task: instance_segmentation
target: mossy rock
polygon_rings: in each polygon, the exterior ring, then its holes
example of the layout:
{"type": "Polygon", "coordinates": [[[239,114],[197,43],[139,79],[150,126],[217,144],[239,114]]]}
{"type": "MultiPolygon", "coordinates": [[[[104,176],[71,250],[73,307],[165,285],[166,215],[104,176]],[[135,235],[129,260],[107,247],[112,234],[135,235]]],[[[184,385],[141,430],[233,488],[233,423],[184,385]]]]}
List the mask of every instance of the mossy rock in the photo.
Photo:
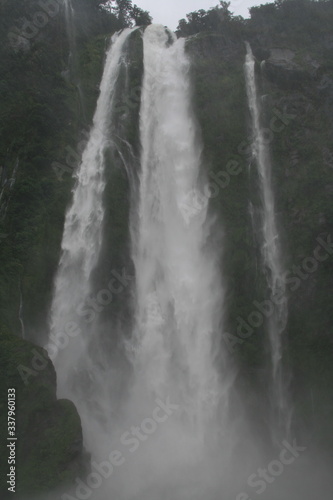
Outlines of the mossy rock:
{"type": "MultiPolygon", "coordinates": [[[[16,414],[16,494],[27,496],[49,491],[63,484],[70,484],[78,476],[84,474],[84,466],[81,423],[78,413],[73,403],[68,400],[56,400],[56,376],[54,368],[45,350],[33,344],[8,333],[0,333],[0,407],[1,413],[0,432],[1,440],[5,449],[8,435],[7,428],[7,396],[9,388],[15,388],[16,414]]],[[[7,495],[6,475],[4,471],[8,472],[7,453],[2,453],[0,459],[1,480],[0,489],[3,495],[7,495]]]]}

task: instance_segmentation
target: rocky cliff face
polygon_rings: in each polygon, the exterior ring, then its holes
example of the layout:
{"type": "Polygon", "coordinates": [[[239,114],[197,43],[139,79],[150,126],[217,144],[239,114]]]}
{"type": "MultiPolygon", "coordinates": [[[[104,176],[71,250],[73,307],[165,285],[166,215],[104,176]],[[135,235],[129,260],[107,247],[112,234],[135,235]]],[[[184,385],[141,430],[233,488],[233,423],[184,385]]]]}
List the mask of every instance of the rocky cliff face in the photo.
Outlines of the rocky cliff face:
{"type": "MultiPolygon", "coordinates": [[[[331,109],[333,73],[331,64],[333,53],[319,38],[306,48],[286,36],[280,48],[275,40],[253,37],[252,43],[257,61],[256,70],[267,137],[273,163],[273,185],[277,203],[278,220],[283,240],[284,265],[288,275],[289,317],[287,329],[288,347],[284,354],[292,369],[290,387],[295,405],[294,412],[299,432],[316,432],[316,439],[327,449],[332,450],[332,443],[329,439],[333,408],[331,401],[333,386],[333,373],[331,359],[333,341],[331,330],[333,315],[331,306],[333,259],[332,241],[333,237],[332,185],[333,181],[333,133],[331,109]]],[[[239,318],[246,320],[255,308],[254,301],[260,302],[264,299],[262,277],[256,266],[258,251],[252,235],[249,202],[256,194],[256,188],[249,172],[251,161],[249,119],[246,101],[243,67],[245,56],[244,42],[249,36],[229,39],[222,35],[200,33],[188,39],[187,48],[192,61],[193,89],[197,116],[202,129],[204,148],[203,155],[208,174],[216,192],[210,200],[212,210],[217,211],[224,229],[222,267],[227,275],[229,292],[228,301],[229,316],[228,332],[237,336],[239,318]]],[[[238,382],[244,400],[251,394],[260,394],[259,398],[250,397],[247,404],[256,427],[265,428],[257,409],[268,396],[265,387],[265,363],[264,330],[259,326],[247,340],[241,339],[232,346],[232,354],[240,368],[238,382]]]]}
{"type": "MultiPolygon", "coordinates": [[[[65,211],[71,195],[72,176],[89,133],[91,115],[95,107],[105,48],[110,36],[110,27],[99,14],[92,15],[82,10],[84,27],[77,31],[80,49],[80,68],[76,68],[75,83],[69,77],[69,53],[64,12],[60,7],[57,14],[49,18],[46,26],[19,46],[12,44],[12,33],[17,35],[41,8],[36,2],[21,0],[15,3],[2,0],[0,4],[1,21],[0,30],[1,47],[0,120],[0,359],[1,372],[0,393],[1,416],[0,435],[2,446],[7,438],[7,388],[16,388],[17,450],[16,498],[45,498],[46,493],[61,486],[66,489],[78,477],[83,476],[89,461],[84,451],[80,418],[72,402],[56,399],[56,375],[52,363],[43,349],[37,346],[47,344],[48,311],[52,292],[54,274],[58,264],[65,211]],[[82,95],[76,84],[82,82],[82,95]]],[[[1,498],[12,494],[7,491],[6,476],[8,471],[7,454],[2,451],[0,461],[1,481],[0,486],[1,498]]]]}
{"type": "MultiPolygon", "coordinates": [[[[254,309],[253,301],[264,301],[263,276],[258,273],[258,250],[253,235],[248,201],[258,195],[249,172],[251,161],[251,138],[244,80],[245,40],[250,42],[257,61],[256,70],[273,166],[273,183],[284,250],[285,266],[289,273],[289,297],[288,348],[285,355],[292,368],[291,386],[299,432],[314,433],[316,442],[332,453],[333,390],[332,337],[333,207],[333,33],[319,7],[317,14],[300,21],[297,13],[288,15],[289,29],[275,7],[270,14],[255,13],[252,23],[228,28],[223,32],[199,32],[188,38],[187,49],[192,61],[193,98],[196,117],[202,130],[203,160],[214,196],[210,197],[210,210],[216,214],[216,228],[223,231],[220,243],[220,265],[226,280],[226,331],[234,336],[241,317],[245,322],[254,309]]],[[[2,99],[0,151],[2,210],[0,214],[0,327],[13,333],[1,335],[1,407],[6,408],[7,387],[17,387],[20,443],[18,450],[20,486],[24,492],[43,491],[71,481],[83,472],[85,464],[80,423],[76,410],[69,401],[56,401],[54,368],[43,350],[21,339],[20,296],[22,291],[22,312],[27,338],[39,344],[46,341],[48,309],[52,292],[52,284],[59,257],[64,215],[73,183],[72,176],[89,133],[90,121],[98,93],[98,87],[109,31],[95,29],[80,37],[78,78],[82,85],[86,115],[82,111],[82,95],[68,77],[68,47],[63,18],[58,17],[22,51],[13,51],[7,40],[8,25],[1,31],[3,68],[0,89],[2,99]],[[38,373],[26,373],[27,385],[18,370],[20,364],[38,373]]],[[[123,136],[133,147],[132,151],[121,142],[110,161],[105,201],[107,208],[107,228],[102,256],[108,270],[126,265],[129,253],[129,182],[123,160],[129,161],[135,176],[140,150],[138,142],[138,116],[142,70],[142,42],[138,32],[132,40],[130,75],[119,97],[119,126],[123,136]]],[[[228,346],[238,368],[237,386],[255,428],[267,429],[263,409],[269,396],[265,382],[265,348],[263,327],[258,327],[247,339],[228,346]]],[[[107,319],[129,316],[125,296],[103,313],[107,319]]],[[[96,288],[100,287],[108,273],[101,269],[96,274],[96,288]]],[[[0,470],[6,469],[6,463],[1,461],[0,470]]],[[[2,423],[1,436],[7,431],[2,423]]]]}
{"type": "Polygon", "coordinates": [[[75,478],[83,475],[87,466],[87,460],[84,453],[80,419],[75,407],[69,400],[56,400],[56,376],[54,368],[47,355],[46,351],[30,342],[22,340],[10,334],[0,333],[0,362],[1,370],[0,395],[1,421],[0,434],[3,447],[2,448],[0,468],[2,472],[0,486],[2,498],[10,497],[5,471],[9,472],[8,457],[5,452],[7,443],[7,411],[8,407],[7,400],[8,389],[15,389],[16,449],[16,493],[18,497],[26,498],[39,493],[45,493],[61,485],[71,484],[75,478]]]}

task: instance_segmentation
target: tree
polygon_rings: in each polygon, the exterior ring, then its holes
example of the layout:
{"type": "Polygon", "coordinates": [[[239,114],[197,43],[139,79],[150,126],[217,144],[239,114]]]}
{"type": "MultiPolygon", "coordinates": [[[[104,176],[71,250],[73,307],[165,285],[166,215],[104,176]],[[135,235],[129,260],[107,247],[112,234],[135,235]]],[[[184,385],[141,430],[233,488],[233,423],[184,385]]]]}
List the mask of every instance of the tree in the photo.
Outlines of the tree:
{"type": "Polygon", "coordinates": [[[230,3],[223,0],[221,0],[219,5],[206,11],[202,9],[191,13],[187,14],[187,20],[181,18],[177,31],[180,36],[189,36],[204,31],[221,32],[235,20],[239,22],[243,19],[239,17],[235,18],[229,10],[230,3]]]}
{"type": "Polygon", "coordinates": [[[121,26],[127,27],[131,26],[131,19],[132,1],[130,0],[116,0],[116,6],[115,6],[113,11],[117,17],[121,26]]]}
{"type": "Polygon", "coordinates": [[[140,8],[136,5],[134,5],[131,10],[131,17],[134,21],[136,26],[146,26],[152,23],[152,18],[150,15],[148,11],[145,11],[140,8]]]}
{"type": "Polygon", "coordinates": [[[140,8],[136,5],[132,5],[132,0],[80,0],[80,2],[84,2],[91,8],[114,15],[118,19],[119,27],[123,28],[133,26],[133,24],[137,26],[145,26],[151,24],[152,19],[149,13],[140,8]]]}
{"type": "Polygon", "coordinates": [[[80,0],[79,2],[76,0],[77,6],[78,8],[83,5],[83,4],[90,9],[100,9],[107,10],[110,3],[111,5],[112,1],[108,0],[80,0]]]}
{"type": "Polygon", "coordinates": [[[229,9],[230,5],[230,2],[220,0],[220,5],[221,6],[217,7],[219,14],[220,18],[225,21],[231,21],[233,17],[233,13],[231,13],[229,9]]]}

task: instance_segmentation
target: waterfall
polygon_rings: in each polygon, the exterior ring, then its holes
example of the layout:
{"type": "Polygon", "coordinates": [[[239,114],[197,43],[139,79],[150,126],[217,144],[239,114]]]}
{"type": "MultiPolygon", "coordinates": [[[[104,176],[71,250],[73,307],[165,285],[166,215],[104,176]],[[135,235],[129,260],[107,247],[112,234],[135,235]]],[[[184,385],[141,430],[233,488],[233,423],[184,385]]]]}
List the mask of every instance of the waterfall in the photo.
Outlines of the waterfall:
{"type": "MultiPolygon", "coordinates": [[[[179,40],[163,26],[151,25],[144,32],[144,74],[140,115],[140,133],[142,145],[139,204],[132,221],[132,244],[136,276],[135,304],[135,327],[131,341],[127,344],[129,357],[133,367],[133,381],[123,422],[137,425],[153,412],[156,402],[168,400],[177,407],[166,423],[158,425],[156,436],[149,437],[146,448],[140,451],[140,462],[130,471],[132,484],[127,486],[125,498],[133,498],[135,489],[142,490],[142,498],[166,498],[174,491],[175,497],[198,499],[213,488],[215,465],[210,459],[211,442],[220,443],[220,434],[223,430],[227,414],[229,383],[218,341],[221,335],[224,292],[218,265],[218,256],[208,243],[211,230],[207,200],[203,195],[205,180],[201,162],[201,139],[191,108],[190,63],[185,53],[185,40],[179,40]],[[215,365],[216,354],[220,355],[220,373],[215,365]],[[145,477],[144,489],[139,479],[145,477]]],[[[141,498],[137,491],[134,498],[141,498]]]]}
{"type": "Polygon", "coordinates": [[[64,0],[65,17],[67,37],[69,46],[69,71],[71,78],[73,78],[73,74],[77,68],[76,69],[77,58],[76,35],[75,22],[74,9],[72,4],[72,0],[64,0]]]}
{"type": "Polygon", "coordinates": [[[124,46],[132,30],[128,29],[114,36],[107,57],[100,89],[100,93],[89,139],[83,154],[81,163],[76,173],[76,184],[73,191],[73,201],[66,215],[61,249],[62,253],[56,278],[53,301],[51,309],[51,330],[48,348],[51,358],[55,360],[58,377],[58,395],[71,398],[76,402],[78,398],[77,391],[74,386],[80,364],[87,366],[86,360],[89,336],[93,335],[93,323],[84,320],[84,307],[90,296],[91,288],[91,274],[97,263],[102,241],[102,228],[104,213],[102,198],[105,186],[104,172],[105,164],[105,153],[110,143],[108,135],[112,118],[115,89],[117,83],[124,46]]]}
{"type": "Polygon", "coordinates": [[[276,425],[281,429],[289,433],[291,416],[286,385],[286,379],[283,369],[283,333],[286,327],[288,313],[286,292],[285,273],[282,263],[282,253],[275,212],[275,203],[272,185],[272,168],[268,143],[264,136],[264,130],[261,123],[261,116],[259,98],[256,84],[255,71],[255,60],[250,45],[246,43],[247,51],[245,66],[246,87],[252,122],[253,141],[252,146],[252,153],[257,167],[260,190],[261,204],[260,231],[262,236],[261,247],[262,259],[270,295],[267,297],[271,303],[272,312],[267,320],[267,326],[271,355],[272,377],[272,413],[277,414],[276,425]]]}
{"type": "Polygon", "coordinates": [[[99,336],[99,320],[86,324],[83,320],[93,290],[91,276],[97,262],[103,238],[104,151],[107,146],[107,133],[112,127],[113,100],[120,64],[127,64],[122,54],[129,30],[115,37],[107,59],[90,139],[78,170],[72,205],[66,215],[62,246],[62,254],[56,279],[52,308],[49,353],[53,358],[53,341],[59,352],[55,358],[59,396],[71,398],[78,408],[82,422],[85,444],[91,454],[94,471],[115,452],[122,467],[115,466],[110,478],[105,476],[92,498],[99,500],[107,498],[157,500],[171,498],[201,500],[206,494],[211,498],[220,490],[222,477],[227,484],[229,455],[231,436],[228,427],[228,401],[232,380],[222,342],[224,290],[220,269],[221,248],[214,243],[218,229],[209,213],[208,197],[203,194],[207,182],[201,159],[201,137],[191,107],[190,63],[185,53],[185,42],[162,26],[152,24],[143,35],[144,65],[140,113],[141,167],[130,183],[138,196],[132,196],[130,229],[132,242],[132,257],[135,269],[134,309],[134,327],[130,337],[124,335],[120,347],[126,354],[127,386],[120,395],[118,386],[123,374],[91,355],[96,350],[108,352],[99,336]],[[139,457],[135,452],[140,447],[139,457]]]}
{"type": "Polygon", "coordinates": [[[86,120],[86,116],[84,98],[79,71],[78,53],[77,44],[77,34],[75,22],[75,13],[73,5],[71,0],[64,0],[64,6],[66,26],[67,37],[69,46],[68,71],[64,73],[68,75],[70,81],[75,85],[77,90],[81,113],[84,120],[86,120]]]}
{"type": "Polygon", "coordinates": [[[76,33],[75,22],[75,16],[74,9],[72,4],[72,0],[64,0],[65,16],[67,36],[69,45],[69,65],[71,74],[75,69],[76,71],[77,55],[76,33]]]}
{"type": "Polygon", "coordinates": [[[184,50],[185,40],[177,40],[161,26],[156,25],[147,29],[144,36],[144,76],[140,126],[142,147],[139,213],[134,255],[137,281],[136,297],[137,303],[135,342],[139,347],[134,362],[137,380],[142,376],[147,391],[162,398],[171,394],[184,406],[184,410],[200,432],[205,420],[217,405],[219,397],[218,373],[213,363],[213,345],[220,326],[220,306],[223,302],[223,294],[215,258],[205,246],[208,236],[208,230],[205,224],[207,217],[207,200],[202,198],[201,157],[201,144],[191,110],[189,74],[189,63],[184,50]],[[203,201],[198,206],[197,200],[203,201]]]}
{"type": "Polygon", "coordinates": [[[19,158],[16,158],[14,166],[9,178],[7,177],[8,173],[8,169],[7,165],[1,168],[0,175],[1,173],[0,184],[0,218],[5,219],[10,202],[12,193],[16,180],[17,174],[19,167],[20,163],[19,158]]]}
{"type": "Polygon", "coordinates": [[[24,339],[26,338],[24,321],[23,308],[23,302],[22,283],[20,279],[19,286],[20,297],[19,310],[19,319],[21,327],[21,333],[22,339],[24,339]]]}

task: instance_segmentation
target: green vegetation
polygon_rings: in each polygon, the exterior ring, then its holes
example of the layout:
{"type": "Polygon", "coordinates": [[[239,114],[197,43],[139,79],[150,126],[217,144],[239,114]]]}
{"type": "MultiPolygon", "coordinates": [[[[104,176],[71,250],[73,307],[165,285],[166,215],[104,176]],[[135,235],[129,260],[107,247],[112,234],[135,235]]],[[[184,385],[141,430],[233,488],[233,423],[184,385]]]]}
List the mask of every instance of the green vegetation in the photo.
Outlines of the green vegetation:
{"type": "Polygon", "coordinates": [[[18,335],[22,329],[17,318],[21,288],[24,300],[24,315],[29,338],[37,341],[45,336],[47,328],[47,313],[51,298],[53,278],[59,258],[59,250],[66,207],[69,201],[72,184],[71,174],[79,159],[77,144],[84,139],[82,132],[88,133],[98,94],[98,88],[102,72],[104,56],[109,37],[117,30],[141,20],[145,24],[150,22],[149,15],[129,2],[112,2],[112,13],[108,12],[106,2],[87,0],[73,0],[76,44],[78,48],[78,62],[71,68],[76,73],[71,75],[68,69],[68,56],[69,48],[63,10],[49,20],[47,26],[30,39],[24,39],[26,44],[19,51],[8,34],[25,25],[22,19],[32,20],[35,13],[41,10],[34,0],[17,0],[14,6],[11,1],[1,0],[0,55],[0,97],[2,104],[0,114],[0,165],[2,169],[1,181],[3,194],[0,222],[0,234],[6,236],[0,239],[0,259],[3,264],[0,270],[0,321],[18,335]],[[54,167],[54,162],[65,167],[62,171],[54,167]],[[16,163],[15,182],[11,181],[16,163]]]}
{"type": "Polygon", "coordinates": [[[0,487],[2,497],[7,493],[6,475],[8,471],[7,456],[5,452],[7,441],[7,392],[10,387],[15,389],[15,398],[16,432],[17,442],[16,455],[17,493],[27,495],[40,492],[47,492],[61,484],[71,483],[75,478],[84,474],[86,467],[82,447],[82,435],[80,419],[72,402],[64,400],[56,401],[56,377],[54,368],[45,351],[32,343],[19,339],[11,334],[0,332],[0,371],[1,381],[0,404],[0,437],[3,451],[0,458],[0,468],[1,472],[0,487]]]}
{"type": "MultiPolygon", "coordinates": [[[[239,316],[245,320],[255,309],[254,300],[261,302],[267,295],[264,278],[258,265],[258,249],[252,235],[248,201],[256,202],[256,179],[248,173],[252,158],[247,148],[250,141],[249,117],[245,95],[243,65],[245,57],[244,40],[250,41],[257,60],[257,79],[265,98],[263,102],[265,125],[269,131],[275,116],[288,116],[271,135],[270,144],[273,167],[273,180],[286,269],[292,278],[297,275],[294,266],[302,266],[306,259],[313,256],[319,235],[326,241],[333,232],[333,213],[331,200],[333,185],[332,141],[333,137],[333,75],[332,71],[333,39],[333,3],[291,0],[251,8],[250,20],[236,18],[226,11],[228,5],[222,2],[221,7],[190,14],[179,25],[178,35],[192,35],[186,45],[193,62],[192,71],[196,112],[202,130],[204,146],[203,159],[207,169],[225,180],[228,160],[236,160],[240,173],[230,178],[211,201],[212,212],[218,212],[223,227],[221,265],[228,280],[227,332],[236,335],[239,316]],[[262,69],[258,64],[266,60],[262,69]]],[[[292,375],[290,387],[295,405],[295,416],[324,448],[332,452],[332,405],[333,371],[331,359],[333,310],[331,305],[333,258],[331,254],[314,272],[304,272],[297,289],[290,292],[286,352],[292,375]]],[[[262,397],[270,397],[262,388],[267,373],[265,350],[265,329],[260,327],[246,340],[231,346],[240,371],[237,383],[242,394],[257,394],[262,392],[262,397]]],[[[257,400],[246,395],[248,408],[253,408],[254,421],[258,427],[257,400]]]]}
{"type": "MultiPolygon", "coordinates": [[[[140,16],[146,16],[142,24],[150,22],[143,11],[131,7],[131,16],[124,22],[114,13],[98,7],[101,2],[79,1],[73,0],[77,59],[68,60],[69,46],[63,8],[33,38],[23,39],[23,44],[16,44],[18,34],[24,25],[24,19],[31,21],[35,13],[41,10],[38,2],[31,0],[0,0],[0,53],[0,190],[2,194],[0,213],[0,329],[13,332],[0,337],[1,374],[0,393],[2,414],[5,418],[7,387],[17,388],[19,422],[18,483],[19,492],[35,494],[72,482],[85,468],[80,422],[76,411],[71,402],[55,400],[55,372],[51,363],[25,386],[17,370],[20,364],[31,368],[34,344],[19,339],[22,327],[19,319],[20,301],[22,295],[24,325],[27,338],[39,344],[46,343],[48,327],[48,313],[51,301],[53,281],[59,258],[65,211],[69,202],[73,184],[72,173],[80,158],[82,141],[86,141],[96,103],[105,54],[111,35],[117,30],[139,21],[140,16]],[[12,37],[9,33],[16,33],[15,44],[12,37]]],[[[113,201],[109,217],[117,218],[121,245],[126,233],[123,224],[125,212],[112,213],[113,201]]],[[[2,479],[6,468],[6,455],[2,454],[0,467],[2,479]]],[[[112,182],[124,183],[122,171],[118,170],[112,182]]],[[[0,430],[1,440],[6,436],[6,423],[2,421],[0,430]]],[[[125,196],[122,200],[124,212],[129,209],[125,196]]],[[[1,484],[1,495],[6,489],[6,484],[1,484]]],[[[135,76],[137,86],[140,82],[140,74],[135,76]]],[[[42,349],[36,349],[44,356],[42,349]]]]}
{"type": "MultiPolygon", "coordinates": [[[[73,0],[76,61],[68,59],[70,47],[62,8],[34,37],[17,42],[24,18],[30,20],[39,7],[35,0],[0,0],[0,193],[0,326],[2,333],[0,337],[0,407],[5,415],[7,387],[17,387],[20,419],[19,484],[22,490],[38,493],[70,481],[84,470],[80,423],[72,403],[55,399],[55,374],[51,363],[25,386],[17,370],[19,364],[31,366],[34,348],[44,357],[44,351],[21,339],[20,300],[22,295],[25,332],[29,340],[41,344],[45,342],[54,275],[58,264],[65,211],[70,199],[73,184],[72,173],[80,157],[78,143],[86,138],[95,108],[106,49],[111,34],[127,26],[150,24],[150,16],[129,1],[73,0]]],[[[252,8],[249,21],[233,15],[223,0],[213,9],[191,13],[179,23],[178,36],[188,36],[186,47],[192,62],[191,72],[195,113],[201,128],[204,147],[202,158],[208,177],[217,187],[217,194],[210,199],[210,211],[217,216],[211,241],[221,249],[220,265],[226,280],[225,329],[234,335],[240,318],[247,319],[254,309],[253,300],[263,301],[267,293],[263,274],[257,268],[259,250],[252,234],[249,200],[257,202],[256,178],[248,173],[252,157],[249,152],[250,128],[244,77],[245,40],[250,42],[257,61],[257,77],[264,95],[263,106],[267,129],[276,113],[293,115],[270,140],[274,187],[285,256],[285,267],[291,271],[312,256],[319,236],[326,240],[333,232],[333,29],[333,1],[284,0],[252,8]]],[[[333,371],[331,359],[333,310],[331,306],[333,261],[332,254],[313,274],[309,272],[289,298],[288,351],[293,376],[291,382],[296,415],[308,432],[315,432],[316,441],[332,453],[333,371]]],[[[104,243],[94,279],[96,291],[105,286],[113,269],[131,272],[129,227],[130,203],[130,183],[137,181],[140,153],[139,128],[139,109],[143,68],[142,30],[136,30],[130,38],[126,72],[123,64],[116,99],[116,115],[112,131],[115,141],[107,154],[104,243]]],[[[258,400],[267,398],[264,330],[261,326],[245,341],[236,345],[232,355],[239,368],[237,384],[255,421],[258,417],[258,400]]],[[[103,333],[107,353],[118,343],[117,325],[124,324],[130,332],[131,289],[127,289],[101,315],[101,323],[115,325],[111,336],[108,327],[103,333]]],[[[0,429],[1,438],[7,433],[3,420],[0,429]]],[[[1,456],[0,471],[7,466],[1,456]]]]}

